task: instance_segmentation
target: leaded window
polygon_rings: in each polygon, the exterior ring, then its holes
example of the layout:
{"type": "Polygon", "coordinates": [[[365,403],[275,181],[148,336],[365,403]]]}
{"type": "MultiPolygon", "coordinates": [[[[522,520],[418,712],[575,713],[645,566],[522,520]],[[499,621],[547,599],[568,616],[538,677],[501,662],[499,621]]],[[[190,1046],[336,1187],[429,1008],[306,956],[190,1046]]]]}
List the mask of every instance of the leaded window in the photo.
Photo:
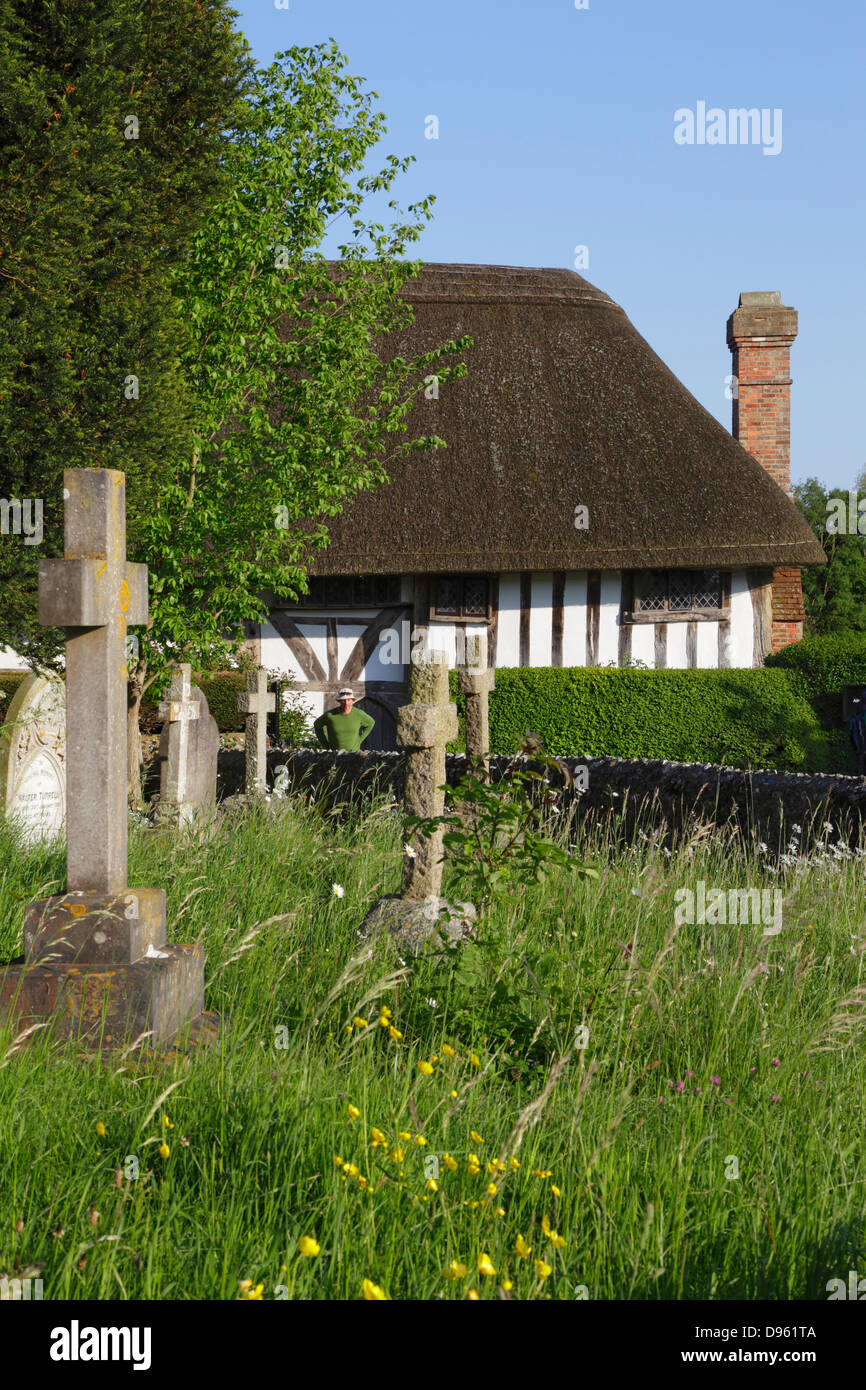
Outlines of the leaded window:
{"type": "Polygon", "coordinates": [[[310,608],[362,608],[373,609],[400,602],[400,576],[313,576],[308,579],[309,593],[298,597],[291,606],[310,608]]]}
{"type": "Polygon", "coordinates": [[[722,589],[721,574],[718,569],[704,570],[653,570],[635,576],[634,614],[668,614],[672,615],[714,613],[722,609],[722,589]]]}
{"type": "Polygon", "coordinates": [[[455,576],[448,575],[438,577],[434,582],[432,610],[432,616],[444,618],[472,618],[487,619],[489,606],[489,580],[486,576],[472,575],[455,576]]]}

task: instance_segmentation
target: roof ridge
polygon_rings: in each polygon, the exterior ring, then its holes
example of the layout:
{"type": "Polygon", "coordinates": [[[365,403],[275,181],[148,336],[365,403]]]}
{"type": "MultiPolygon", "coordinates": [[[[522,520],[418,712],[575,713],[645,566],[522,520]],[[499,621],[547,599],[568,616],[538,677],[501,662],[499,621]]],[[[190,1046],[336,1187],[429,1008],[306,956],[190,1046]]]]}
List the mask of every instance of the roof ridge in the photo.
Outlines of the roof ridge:
{"type": "Polygon", "coordinates": [[[608,295],[576,272],[566,267],[541,267],[501,266],[486,264],[424,262],[419,275],[406,282],[400,292],[409,300],[423,300],[458,301],[468,296],[475,303],[511,300],[540,303],[559,303],[568,302],[620,308],[608,295]]]}

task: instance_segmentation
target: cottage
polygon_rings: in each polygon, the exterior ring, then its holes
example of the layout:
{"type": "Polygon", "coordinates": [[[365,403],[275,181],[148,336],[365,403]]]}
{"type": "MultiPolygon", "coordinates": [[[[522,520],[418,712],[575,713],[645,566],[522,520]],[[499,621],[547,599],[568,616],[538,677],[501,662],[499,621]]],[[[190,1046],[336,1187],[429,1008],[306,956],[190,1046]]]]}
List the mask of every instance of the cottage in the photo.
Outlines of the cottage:
{"type": "Polygon", "coordinates": [[[406,700],[409,651],[420,642],[446,650],[452,665],[462,664],[466,637],[480,637],[492,667],[612,665],[640,662],[650,668],[760,666],[766,653],[802,636],[801,566],[824,562],[822,549],[789,497],[789,350],[797,331],[797,315],[776,292],[743,295],[727,326],[733,361],[733,437],[693,398],[608,296],[571,270],[431,264],[404,291],[414,307],[415,324],[401,335],[398,351],[416,351],[471,333],[468,377],[441,390],[428,389],[409,421],[411,431],[445,438],[448,448],[410,455],[395,466],[391,483],[361,495],[329,524],[331,543],[311,564],[310,593],[298,603],[274,597],[268,620],[252,631],[250,645],[257,663],[286,672],[302,686],[314,717],[333,704],[338,687],[349,684],[377,723],[367,747],[394,747],[395,710],[406,700]]]}

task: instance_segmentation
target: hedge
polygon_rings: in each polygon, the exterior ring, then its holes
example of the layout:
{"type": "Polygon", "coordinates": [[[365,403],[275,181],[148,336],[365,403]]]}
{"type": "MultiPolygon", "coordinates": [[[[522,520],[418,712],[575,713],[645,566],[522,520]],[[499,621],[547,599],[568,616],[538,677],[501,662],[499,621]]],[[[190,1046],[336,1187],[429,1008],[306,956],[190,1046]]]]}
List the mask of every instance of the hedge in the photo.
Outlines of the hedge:
{"type": "MultiPolygon", "coordinates": [[[[192,673],[192,683],[201,689],[207,701],[210,712],[216,722],[221,733],[245,731],[245,717],[238,709],[237,703],[238,695],[245,690],[245,672],[236,669],[207,673],[192,673]]],[[[146,696],[142,703],[140,725],[146,731],[156,731],[162,726],[158,717],[158,702],[146,696]]],[[[288,740],[295,739],[298,728],[298,716],[289,710],[283,712],[281,719],[281,735],[288,740]]]]}
{"type": "Polygon", "coordinates": [[[845,684],[866,685],[866,633],[850,632],[808,637],[766,658],[766,666],[772,669],[781,669],[790,673],[797,687],[813,704],[824,725],[840,724],[842,719],[841,690],[845,684]]]}
{"type": "Polygon", "coordinates": [[[832,770],[856,774],[857,764],[848,731],[842,720],[842,687],[847,684],[866,685],[866,633],[850,632],[808,637],[765,659],[769,668],[784,671],[794,687],[808,699],[825,733],[830,751],[830,766],[832,770]]]}
{"type": "MultiPolygon", "coordinates": [[[[786,671],[761,669],[644,671],[635,668],[505,668],[496,670],[496,688],[490,699],[491,752],[513,753],[527,728],[541,737],[548,751],[559,755],[646,758],[807,771],[854,770],[838,766],[846,750],[828,738],[807,698],[786,671]]],[[[452,699],[456,690],[456,677],[452,682],[452,699]]]]}
{"type": "MultiPolygon", "coordinates": [[[[844,684],[866,684],[866,634],[835,634],[807,638],[767,658],[764,669],[647,671],[633,668],[498,668],[495,689],[490,699],[491,751],[512,754],[527,729],[539,734],[550,752],[561,755],[648,758],[794,770],[855,773],[856,764],[848,733],[841,720],[841,689],[844,684]]],[[[222,733],[241,731],[245,721],[237,709],[237,697],[244,687],[244,672],[233,670],[194,676],[222,733]]],[[[22,678],[26,673],[0,674],[0,723],[22,678]]],[[[464,699],[457,693],[457,672],[450,672],[451,698],[457,702],[461,736],[448,751],[463,751],[464,699]]],[[[142,708],[142,727],[159,728],[155,702],[145,699],[142,708]]],[[[282,720],[284,738],[293,738],[296,717],[289,712],[282,720]]]]}

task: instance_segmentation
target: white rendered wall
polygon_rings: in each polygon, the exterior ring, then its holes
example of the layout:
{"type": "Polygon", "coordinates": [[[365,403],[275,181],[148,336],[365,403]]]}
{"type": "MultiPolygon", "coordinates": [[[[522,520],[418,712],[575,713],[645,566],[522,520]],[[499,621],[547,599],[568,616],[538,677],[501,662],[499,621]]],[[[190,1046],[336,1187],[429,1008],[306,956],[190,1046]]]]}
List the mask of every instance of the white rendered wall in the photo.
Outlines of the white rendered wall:
{"type": "Polygon", "coordinates": [[[631,655],[633,660],[640,660],[649,668],[655,669],[655,624],[633,624],[631,630],[631,655]]]}
{"type": "Polygon", "coordinates": [[[619,617],[621,602],[621,575],[619,571],[601,571],[599,631],[597,665],[618,664],[619,628],[619,617]]]}
{"type": "Polygon", "coordinates": [[[0,670],[15,671],[28,669],[26,662],[16,652],[9,648],[4,647],[0,647],[0,670]]]}
{"type": "Polygon", "coordinates": [[[520,575],[515,573],[500,575],[496,660],[496,667],[516,667],[520,665],[520,575]]]}
{"type": "Polygon", "coordinates": [[[746,572],[742,570],[733,570],[731,577],[730,663],[732,668],[752,666],[754,649],[753,626],[754,617],[752,599],[746,572]]]}
{"type": "Polygon", "coordinates": [[[567,573],[564,586],[563,638],[562,643],[562,663],[564,667],[585,666],[587,657],[586,625],[587,575],[585,571],[567,573]]]}
{"type": "Polygon", "coordinates": [[[531,601],[529,631],[529,667],[542,667],[550,665],[552,656],[553,608],[553,574],[548,572],[538,572],[531,575],[531,601]]]}

